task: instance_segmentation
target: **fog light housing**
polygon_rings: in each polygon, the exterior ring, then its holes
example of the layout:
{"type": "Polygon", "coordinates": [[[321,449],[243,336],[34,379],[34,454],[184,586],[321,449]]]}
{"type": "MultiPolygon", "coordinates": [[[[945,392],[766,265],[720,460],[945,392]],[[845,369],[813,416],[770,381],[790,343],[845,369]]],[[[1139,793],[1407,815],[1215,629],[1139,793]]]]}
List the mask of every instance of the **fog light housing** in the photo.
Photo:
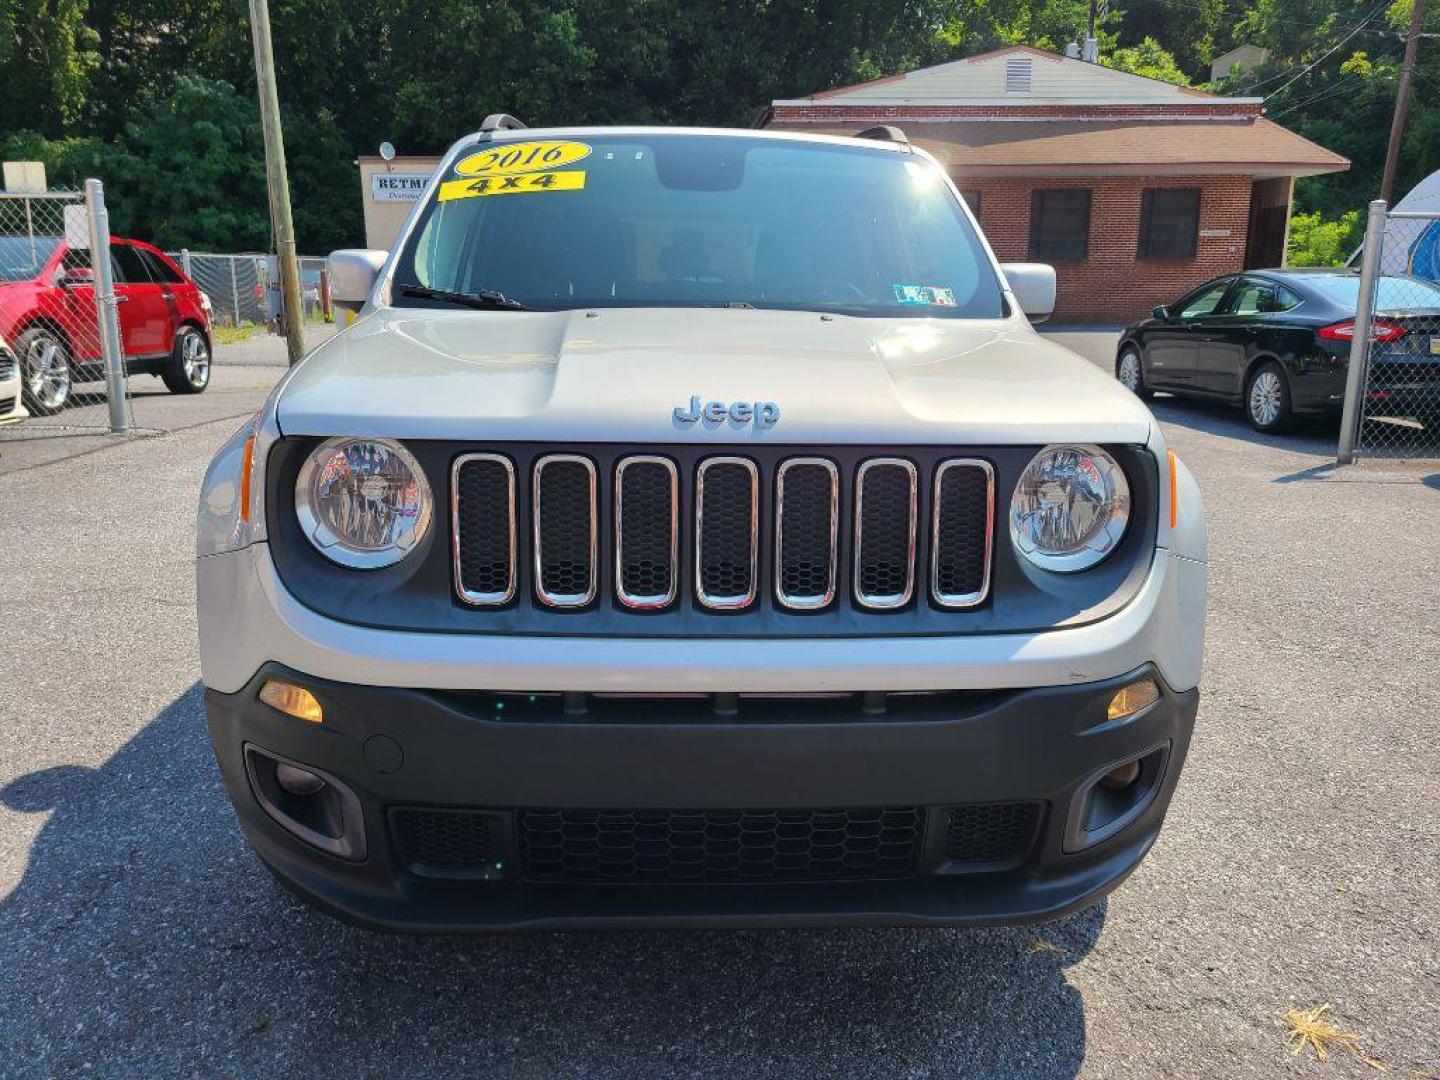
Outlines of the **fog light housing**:
{"type": "Polygon", "coordinates": [[[1121,688],[1112,696],[1107,709],[1108,720],[1117,720],[1134,714],[1154,703],[1161,697],[1158,685],[1153,679],[1145,678],[1121,688]]]}
{"type": "Polygon", "coordinates": [[[1101,777],[1097,783],[1099,787],[1112,791],[1122,791],[1134,784],[1140,778],[1141,766],[1140,761],[1136,760],[1122,765],[1101,777]]]}
{"type": "Polygon", "coordinates": [[[309,690],[289,683],[277,680],[267,680],[262,687],[259,696],[260,701],[290,716],[312,723],[318,724],[323,722],[323,711],[318,701],[309,690]]]}
{"type": "Polygon", "coordinates": [[[275,778],[277,783],[284,791],[295,796],[304,797],[316,794],[325,786],[325,781],[313,772],[284,762],[278,762],[275,767],[275,778]]]}

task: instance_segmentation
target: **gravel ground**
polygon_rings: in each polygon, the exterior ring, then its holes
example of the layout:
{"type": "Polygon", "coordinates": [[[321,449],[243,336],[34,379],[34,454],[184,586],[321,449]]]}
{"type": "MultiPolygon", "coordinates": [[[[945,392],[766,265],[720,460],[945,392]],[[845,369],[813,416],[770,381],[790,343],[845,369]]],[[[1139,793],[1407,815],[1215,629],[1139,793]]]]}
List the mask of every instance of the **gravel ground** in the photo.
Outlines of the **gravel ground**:
{"type": "MultiPolygon", "coordinates": [[[[1279,1017],[1287,1008],[1325,1003],[1391,1076],[1440,1076],[1440,757],[1440,650],[1434,604],[1440,585],[1440,465],[1328,468],[1334,431],[1321,424],[1286,439],[1255,436],[1228,410],[1158,401],[1155,410],[1204,489],[1211,524],[1212,592],[1203,704],[1189,762],[1165,831],[1144,865],[1107,903],[1058,924],[1018,931],[800,931],[562,935],[460,940],[387,937],[343,926],[298,904],[266,875],[244,844],[220,785],[202,723],[193,613],[192,510],[206,459],[237,422],[232,416],[51,461],[18,462],[0,477],[0,540],[11,570],[0,589],[0,948],[0,1075],[631,1076],[649,1075],[1148,1077],[1374,1076],[1374,1070],[1341,1049],[1325,1064],[1288,1054],[1279,1017]]],[[[278,370],[262,359],[249,364],[267,377],[233,394],[233,416],[250,411],[278,370]]],[[[1104,363],[1114,335],[1060,331],[1055,336],[1104,363]]]]}

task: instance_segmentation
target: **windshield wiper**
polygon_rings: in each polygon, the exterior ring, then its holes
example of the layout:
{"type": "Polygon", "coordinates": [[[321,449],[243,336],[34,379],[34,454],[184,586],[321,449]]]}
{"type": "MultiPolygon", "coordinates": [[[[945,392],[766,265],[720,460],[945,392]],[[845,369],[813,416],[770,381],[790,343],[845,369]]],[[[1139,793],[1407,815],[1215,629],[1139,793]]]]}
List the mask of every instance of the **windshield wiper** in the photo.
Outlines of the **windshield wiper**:
{"type": "Polygon", "coordinates": [[[530,310],[525,304],[507,297],[501,292],[494,290],[481,290],[474,293],[436,289],[419,285],[407,284],[400,287],[400,293],[404,296],[440,301],[477,309],[494,310],[530,310]]]}

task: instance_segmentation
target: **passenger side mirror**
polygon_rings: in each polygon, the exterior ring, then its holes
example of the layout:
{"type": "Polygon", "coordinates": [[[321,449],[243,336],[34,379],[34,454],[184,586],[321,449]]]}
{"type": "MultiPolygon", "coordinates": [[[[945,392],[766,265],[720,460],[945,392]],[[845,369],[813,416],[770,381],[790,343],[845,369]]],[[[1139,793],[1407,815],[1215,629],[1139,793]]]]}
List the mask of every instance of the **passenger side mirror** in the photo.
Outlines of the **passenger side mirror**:
{"type": "Polygon", "coordinates": [[[1000,266],[1020,308],[1032,323],[1039,323],[1048,319],[1054,311],[1056,296],[1056,274],[1052,265],[1034,263],[1007,263],[1000,266]]]}
{"type": "Polygon", "coordinates": [[[1165,305],[1157,305],[1152,310],[1152,317],[1158,320],[1164,321],[1170,317],[1170,313],[1165,305]]]}
{"type": "Polygon", "coordinates": [[[327,260],[332,304],[351,311],[358,311],[368,299],[381,269],[388,257],[389,252],[364,249],[341,249],[331,253],[327,260]]]}

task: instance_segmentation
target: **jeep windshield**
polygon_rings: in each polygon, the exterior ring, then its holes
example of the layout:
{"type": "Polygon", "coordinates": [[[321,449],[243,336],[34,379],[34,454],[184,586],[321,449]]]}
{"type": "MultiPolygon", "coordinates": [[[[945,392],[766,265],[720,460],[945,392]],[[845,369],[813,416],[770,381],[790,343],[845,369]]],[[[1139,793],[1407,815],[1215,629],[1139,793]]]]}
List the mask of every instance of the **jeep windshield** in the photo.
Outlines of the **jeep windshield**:
{"type": "Polygon", "coordinates": [[[514,132],[515,137],[468,147],[450,164],[405,245],[392,285],[392,303],[405,307],[455,307],[457,294],[502,296],[515,309],[553,310],[607,307],[744,307],[822,311],[862,316],[996,318],[1004,314],[1000,285],[975,230],[937,167],[922,157],[893,149],[741,136],[649,133],[563,137],[514,132]]]}

